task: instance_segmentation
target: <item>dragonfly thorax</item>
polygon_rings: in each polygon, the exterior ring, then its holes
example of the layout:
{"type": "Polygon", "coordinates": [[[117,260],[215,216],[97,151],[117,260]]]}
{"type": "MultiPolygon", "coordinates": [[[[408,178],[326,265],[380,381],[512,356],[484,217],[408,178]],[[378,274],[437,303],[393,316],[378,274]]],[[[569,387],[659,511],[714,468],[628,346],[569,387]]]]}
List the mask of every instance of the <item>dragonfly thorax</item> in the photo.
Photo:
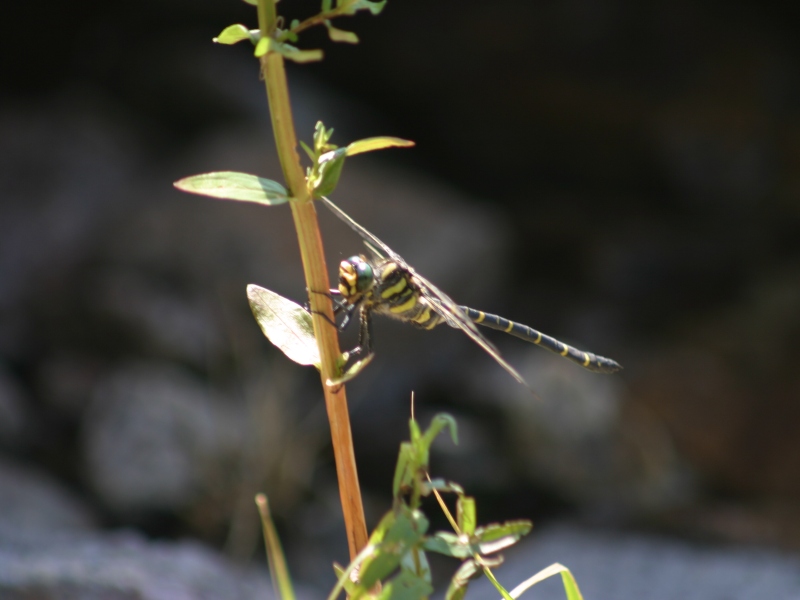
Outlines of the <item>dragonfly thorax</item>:
{"type": "Polygon", "coordinates": [[[342,295],[351,302],[355,299],[367,293],[375,284],[375,275],[372,267],[367,261],[364,256],[357,255],[342,261],[339,267],[339,284],[338,288],[342,295]]]}

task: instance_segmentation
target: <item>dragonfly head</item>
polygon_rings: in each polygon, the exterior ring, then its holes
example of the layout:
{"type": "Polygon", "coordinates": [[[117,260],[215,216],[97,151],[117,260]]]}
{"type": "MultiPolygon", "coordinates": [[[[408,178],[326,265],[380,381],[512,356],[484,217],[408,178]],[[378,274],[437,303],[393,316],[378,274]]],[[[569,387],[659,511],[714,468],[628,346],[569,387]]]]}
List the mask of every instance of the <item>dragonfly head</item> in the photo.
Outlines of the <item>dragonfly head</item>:
{"type": "Polygon", "coordinates": [[[372,288],[374,284],[375,278],[372,266],[367,261],[363,256],[353,256],[340,262],[339,271],[339,284],[338,288],[341,293],[347,300],[352,302],[357,299],[372,288]]]}

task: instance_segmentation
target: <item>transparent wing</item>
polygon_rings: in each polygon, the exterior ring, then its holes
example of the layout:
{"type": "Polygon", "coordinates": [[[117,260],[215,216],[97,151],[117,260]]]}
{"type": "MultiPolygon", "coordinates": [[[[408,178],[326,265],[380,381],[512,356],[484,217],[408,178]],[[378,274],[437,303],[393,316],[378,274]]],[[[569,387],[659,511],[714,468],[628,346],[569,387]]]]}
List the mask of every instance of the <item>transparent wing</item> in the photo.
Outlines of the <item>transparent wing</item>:
{"type": "Polygon", "coordinates": [[[471,321],[460,307],[446,294],[428,280],[419,274],[400,256],[373,234],[355,221],[325,196],[319,199],[340,219],[344,222],[360,236],[369,249],[382,258],[389,258],[410,273],[423,295],[429,302],[432,308],[452,327],[460,329],[482,348],[516,380],[530,389],[527,383],[523,378],[500,354],[496,347],[479,332],[475,324],[471,321]]]}
{"type": "Polygon", "coordinates": [[[404,267],[408,267],[404,260],[373,234],[356,222],[329,199],[323,196],[318,199],[325,204],[329,210],[361,236],[366,246],[380,258],[390,258],[394,260],[404,267]]]}
{"type": "Polygon", "coordinates": [[[476,343],[482,348],[516,380],[523,385],[529,387],[524,379],[500,354],[496,347],[479,332],[474,324],[451,298],[426,279],[417,273],[411,271],[415,282],[423,292],[424,296],[428,299],[436,312],[441,315],[450,326],[462,330],[476,343]]]}

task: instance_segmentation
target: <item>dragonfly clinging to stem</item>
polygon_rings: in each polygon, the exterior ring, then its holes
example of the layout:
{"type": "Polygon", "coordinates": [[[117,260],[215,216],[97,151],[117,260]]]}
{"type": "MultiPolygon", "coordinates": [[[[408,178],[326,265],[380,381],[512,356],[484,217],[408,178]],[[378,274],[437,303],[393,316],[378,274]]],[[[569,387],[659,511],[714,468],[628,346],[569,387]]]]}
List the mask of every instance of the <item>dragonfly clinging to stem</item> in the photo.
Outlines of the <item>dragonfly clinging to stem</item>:
{"type": "Polygon", "coordinates": [[[622,368],[616,361],[575,348],[525,325],[511,321],[499,316],[456,304],[451,298],[427,279],[418,273],[401,257],[373,234],[359,224],[326,197],[321,197],[321,201],[340,219],[360,235],[373,256],[357,255],[342,261],[339,268],[339,286],[330,292],[336,303],[336,312],[346,315],[339,328],[344,328],[357,312],[360,324],[359,345],[348,353],[348,364],[369,359],[373,355],[371,324],[372,314],[379,314],[407,322],[424,329],[431,329],[442,323],[463,331],[519,382],[527,387],[527,382],[500,354],[496,347],[482,335],[475,324],[508,333],[564,357],[588,370],[599,373],[614,373],[622,368]]]}

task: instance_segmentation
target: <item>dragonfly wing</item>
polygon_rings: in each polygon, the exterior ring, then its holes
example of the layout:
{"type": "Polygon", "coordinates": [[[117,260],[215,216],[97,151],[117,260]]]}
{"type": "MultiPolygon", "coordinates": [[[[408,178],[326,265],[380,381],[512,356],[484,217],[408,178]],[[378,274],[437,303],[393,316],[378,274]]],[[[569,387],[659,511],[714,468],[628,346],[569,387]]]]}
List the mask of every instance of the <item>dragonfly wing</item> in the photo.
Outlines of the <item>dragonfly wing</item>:
{"type": "Polygon", "coordinates": [[[480,333],[476,326],[463,311],[450,297],[422,276],[412,271],[415,283],[422,291],[423,295],[430,303],[433,308],[445,321],[449,326],[460,329],[466,334],[485,351],[519,383],[530,389],[529,385],[516,369],[505,360],[494,345],[480,333]]]}
{"type": "Polygon", "coordinates": [[[332,202],[329,198],[323,196],[318,199],[325,204],[329,210],[335,214],[338,218],[344,222],[360,236],[364,242],[366,246],[380,258],[391,258],[406,268],[406,262],[383,242],[373,234],[359,224],[332,202]]]}
{"type": "Polygon", "coordinates": [[[370,251],[372,253],[378,258],[383,259],[389,258],[382,250],[366,240],[363,240],[363,242],[367,247],[370,251]]]}
{"type": "Polygon", "coordinates": [[[519,383],[531,389],[524,379],[500,354],[496,347],[487,340],[478,330],[476,326],[453,300],[429,281],[420,275],[400,256],[373,234],[359,224],[324,195],[318,199],[340,219],[344,222],[360,236],[368,248],[380,257],[389,257],[400,266],[408,271],[421,291],[422,295],[429,301],[433,309],[452,327],[462,330],[476,343],[482,348],[519,383]]]}

